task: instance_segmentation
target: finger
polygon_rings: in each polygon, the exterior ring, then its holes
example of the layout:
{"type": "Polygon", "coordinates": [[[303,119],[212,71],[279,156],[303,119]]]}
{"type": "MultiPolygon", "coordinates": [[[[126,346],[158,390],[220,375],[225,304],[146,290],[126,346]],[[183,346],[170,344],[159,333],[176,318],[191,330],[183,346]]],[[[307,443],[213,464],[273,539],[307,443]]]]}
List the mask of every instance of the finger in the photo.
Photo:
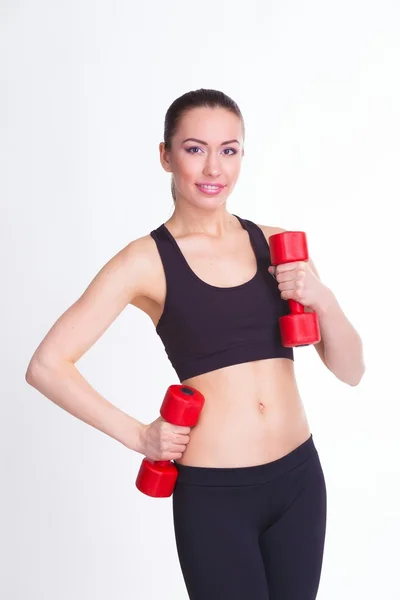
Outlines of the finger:
{"type": "Polygon", "coordinates": [[[294,271],[293,270],[287,271],[283,273],[278,273],[277,278],[278,282],[293,281],[300,281],[304,280],[306,273],[300,268],[299,268],[294,271]]]}
{"type": "Polygon", "coordinates": [[[283,272],[277,273],[276,279],[277,277],[277,279],[280,283],[294,281],[296,277],[296,275],[294,271],[285,271],[287,272],[283,272]]]}
{"type": "Polygon", "coordinates": [[[281,282],[279,283],[278,288],[280,291],[284,291],[293,290],[297,289],[296,282],[295,280],[289,280],[291,281],[281,282]]]}
{"type": "Polygon", "coordinates": [[[290,262],[282,264],[276,265],[277,273],[281,273],[287,271],[295,270],[299,265],[299,261],[295,262],[290,262]]]}
{"type": "Polygon", "coordinates": [[[186,445],[181,445],[177,444],[169,451],[174,452],[184,452],[186,449],[186,445]]]}
{"type": "Polygon", "coordinates": [[[174,430],[173,428],[174,433],[181,434],[189,434],[191,430],[191,427],[187,426],[174,426],[174,430]]]}
{"type": "Polygon", "coordinates": [[[178,443],[188,443],[190,440],[190,436],[188,435],[178,434],[175,439],[175,442],[178,443]]]}

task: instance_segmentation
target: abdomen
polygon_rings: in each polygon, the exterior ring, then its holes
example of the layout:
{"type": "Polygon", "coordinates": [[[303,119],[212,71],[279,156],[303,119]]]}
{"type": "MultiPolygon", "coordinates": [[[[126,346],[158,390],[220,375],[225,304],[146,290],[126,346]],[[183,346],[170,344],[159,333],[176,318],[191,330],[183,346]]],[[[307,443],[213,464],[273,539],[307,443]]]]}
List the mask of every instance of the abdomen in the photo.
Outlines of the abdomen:
{"type": "Polygon", "coordinates": [[[295,378],[293,361],[285,358],[267,359],[229,366],[181,382],[199,390],[205,396],[205,403],[197,425],[190,430],[190,440],[182,457],[176,460],[177,463],[195,466],[216,467],[236,467],[263,464],[279,458],[294,449],[309,437],[310,431],[295,378]]]}

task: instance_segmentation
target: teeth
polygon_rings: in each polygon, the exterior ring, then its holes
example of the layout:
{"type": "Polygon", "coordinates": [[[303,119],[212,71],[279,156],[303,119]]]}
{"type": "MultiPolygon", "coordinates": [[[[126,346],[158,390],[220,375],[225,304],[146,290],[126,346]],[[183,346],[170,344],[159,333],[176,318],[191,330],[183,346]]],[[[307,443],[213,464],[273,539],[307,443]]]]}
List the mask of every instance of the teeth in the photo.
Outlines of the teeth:
{"type": "Polygon", "coordinates": [[[204,185],[200,185],[200,187],[207,189],[215,190],[220,188],[219,187],[219,186],[204,185]]]}

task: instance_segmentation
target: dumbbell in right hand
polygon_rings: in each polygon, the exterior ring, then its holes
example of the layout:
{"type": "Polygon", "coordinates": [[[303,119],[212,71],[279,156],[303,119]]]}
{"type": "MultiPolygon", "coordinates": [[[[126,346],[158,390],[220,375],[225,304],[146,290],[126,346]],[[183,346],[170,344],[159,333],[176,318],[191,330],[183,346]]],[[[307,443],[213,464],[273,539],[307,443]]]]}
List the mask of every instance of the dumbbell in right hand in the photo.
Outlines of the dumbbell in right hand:
{"type": "MultiPolygon", "coordinates": [[[[168,422],[175,425],[192,427],[197,424],[202,409],[205,401],[204,396],[194,388],[186,385],[182,385],[174,384],[168,388],[161,406],[160,411],[161,416],[168,422]]],[[[136,487],[143,493],[149,496],[156,497],[168,497],[172,495],[178,475],[178,471],[175,465],[170,461],[155,461],[146,457],[142,461],[136,481],[136,487]]]]}

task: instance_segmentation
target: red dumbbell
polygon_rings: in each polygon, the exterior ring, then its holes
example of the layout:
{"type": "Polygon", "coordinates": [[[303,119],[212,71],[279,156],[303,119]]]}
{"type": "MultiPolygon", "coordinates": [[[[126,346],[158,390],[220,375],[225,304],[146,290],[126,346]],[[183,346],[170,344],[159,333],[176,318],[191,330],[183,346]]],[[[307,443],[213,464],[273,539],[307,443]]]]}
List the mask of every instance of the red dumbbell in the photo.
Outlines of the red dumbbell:
{"type": "MultiPolygon", "coordinates": [[[[288,302],[291,313],[283,316],[279,319],[282,343],[284,347],[304,346],[317,343],[321,339],[318,319],[316,313],[308,312],[304,312],[304,306],[295,300],[289,299],[288,302]]],[[[303,261],[307,261],[309,257],[306,236],[305,232],[297,231],[285,231],[280,233],[271,235],[269,241],[271,260],[271,264],[274,266],[291,262],[303,261]]]]}
{"type": "MultiPolygon", "coordinates": [[[[192,387],[185,385],[174,384],[168,388],[161,406],[160,411],[161,416],[168,422],[175,425],[192,427],[197,424],[202,409],[205,401],[204,396],[198,391],[192,387]]],[[[168,497],[172,495],[178,475],[178,471],[175,465],[170,460],[162,461],[155,461],[146,457],[142,461],[136,481],[136,487],[143,493],[153,497],[168,497]]]]}

